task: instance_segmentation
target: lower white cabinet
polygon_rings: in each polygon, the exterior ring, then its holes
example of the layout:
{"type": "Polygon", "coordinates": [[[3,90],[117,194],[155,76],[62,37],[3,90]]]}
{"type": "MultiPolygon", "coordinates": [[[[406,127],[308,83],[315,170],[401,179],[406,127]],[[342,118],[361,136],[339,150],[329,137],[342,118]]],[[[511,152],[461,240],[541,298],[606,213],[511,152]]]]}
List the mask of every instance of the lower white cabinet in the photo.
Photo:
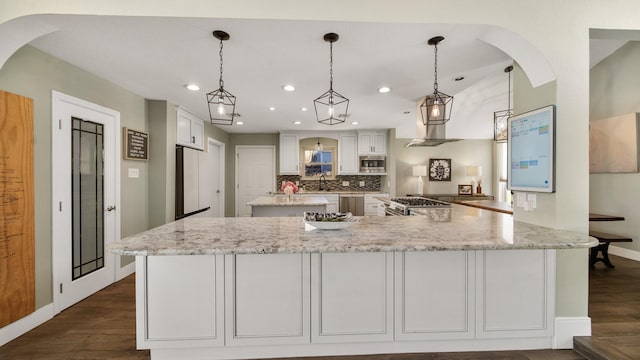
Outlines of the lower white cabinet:
{"type": "Polygon", "coordinates": [[[334,343],[388,341],[393,340],[393,253],[374,253],[334,253],[312,254],[312,319],[312,343],[334,343]]]}
{"type": "Polygon", "coordinates": [[[476,267],[477,281],[477,293],[481,295],[477,299],[477,321],[476,338],[514,338],[532,336],[551,336],[553,332],[553,323],[555,307],[555,250],[510,250],[490,251],[477,251],[477,263],[476,267]]]}
{"type": "Polygon", "coordinates": [[[443,251],[439,252],[404,252],[395,254],[395,282],[396,286],[395,301],[395,339],[402,340],[466,339],[474,337],[475,293],[475,257],[473,252],[461,251],[443,251]]]}
{"type": "Polygon", "coordinates": [[[136,288],[138,292],[136,300],[137,345],[138,349],[204,346],[224,346],[224,285],[221,280],[224,272],[224,263],[223,256],[193,255],[195,256],[162,256],[136,257],[136,288]]]}
{"type": "Polygon", "coordinates": [[[364,197],[365,207],[365,211],[364,216],[385,216],[384,206],[382,202],[376,199],[378,197],[389,197],[389,193],[378,193],[374,194],[365,194],[364,197]]]}
{"type": "Polygon", "coordinates": [[[309,343],[309,269],[309,254],[249,254],[245,255],[230,255],[226,257],[225,287],[226,291],[226,345],[254,345],[299,344],[309,343]]]}

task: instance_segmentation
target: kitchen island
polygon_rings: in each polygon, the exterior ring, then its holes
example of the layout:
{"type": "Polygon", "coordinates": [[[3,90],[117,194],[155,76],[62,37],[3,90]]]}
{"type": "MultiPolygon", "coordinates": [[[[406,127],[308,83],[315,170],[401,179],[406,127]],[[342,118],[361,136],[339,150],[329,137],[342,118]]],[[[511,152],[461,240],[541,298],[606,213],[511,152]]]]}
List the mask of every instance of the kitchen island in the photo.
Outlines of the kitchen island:
{"type": "Polygon", "coordinates": [[[325,213],[327,208],[328,201],[324,197],[306,196],[298,196],[294,195],[290,196],[285,195],[283,196],[262,196],[246,204],[251,207],[251,213],[252,217],[277,217],[281,216],[296,217],[302,217],[304,212],[320,212],[325,213]]]}
{"type": "Polygon", "coordinates": [[[585,234],[546,228],[513,220],[511,216],[453,204],[449,221],[437,221],[425,216],[389,217],[363,217],[349,229],[305,231],[302,218],[187,218],[111,243],[110,250],[118,254],[136,256],[137,347],[150,350],[153,359],[198,358],[227,359],[413,352],[558,348],[571,347],[572,336],[591,332],[573,321],[555,317],[555,251],[584,251],[598,242],[585,234]]]}

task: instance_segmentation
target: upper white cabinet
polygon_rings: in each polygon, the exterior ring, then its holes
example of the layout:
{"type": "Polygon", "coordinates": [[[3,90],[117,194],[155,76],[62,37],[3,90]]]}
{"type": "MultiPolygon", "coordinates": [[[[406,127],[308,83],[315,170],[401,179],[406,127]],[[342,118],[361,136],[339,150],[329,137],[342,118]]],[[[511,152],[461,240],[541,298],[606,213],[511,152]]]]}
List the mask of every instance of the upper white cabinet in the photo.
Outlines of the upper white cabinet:
{"type": "Polygon", "coordinates": [[[280,134],[279,164],[280,165],[279,172],[280,175],[300,175],[299,162],[299,137],[295,134],[280,134]]]}
{"type": "Polygon", "coordinates": [[[177,115],[176,144],[190,147],[202,150],[204,147],[204,122],[192,114],[178,107],[177,115]]]}
{"type": "Polygon", "coordinates": [[[339,136],[338,147],[339,145],[338,158],[339,162],[338,169],[338,175],[354,175],[358,173],[358,165],[357,142],[357,138],[355,134],[342,134],[339,136]]]}
{"type": "Polygon", "coordinates": [[[386,133],[377,131],[368,131],[366,132],[358,132],[358,153],[361,155],[386,155],[386,133]]]}

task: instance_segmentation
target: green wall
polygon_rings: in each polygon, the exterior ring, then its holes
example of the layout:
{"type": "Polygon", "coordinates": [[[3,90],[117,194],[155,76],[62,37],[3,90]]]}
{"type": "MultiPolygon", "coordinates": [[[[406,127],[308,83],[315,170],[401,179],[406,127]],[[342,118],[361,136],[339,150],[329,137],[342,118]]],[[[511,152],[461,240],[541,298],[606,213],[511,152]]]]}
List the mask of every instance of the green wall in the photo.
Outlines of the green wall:
{"type": "MultiPolygon", "coordinates": [[[[613,54],[592,68],[590,74],[590,120],[596,120],[640,111],[640,46],[640,42],[633,41],[626,44],[613,54]]],[[[615,246],[634,251],[625,255],[640,261],[640,213],[638,205],[640,201],[640,173],[603,173],[603,174],[589,174],[590,184],[589,192],[590,204],[590,211],[594,212],[624,216],[627,221],[606,223],[593,223],[592,228],[602,231],[627,236],[633,239],[633,243],[616,243],[615,246]]]]}
{"type": "MultiPolygon", "coordinates": [[[[51,91],[55,90],[76,97],[119,111],[121,115],[121,126],[147,132],[144,99],[107,81],[50,56],[30,46],[24,46],[11,57],[0,71],[0,89],[34,99],[34,161],[35,209],[36,309],[53,302],[52,287],[51,193],[56,190],[51,188],[51,91]]],[[[147,194],[148,168],[147,162],[121,160],[121,235],[125,236],[148,229],[148,198],[147,194]],[[128,167],[137,167],[140,171],[140,178],[130,180],[126,176],[128,167]]],[[[131,258],[124,258],[123,265],[129,263],[131,258]]]]}

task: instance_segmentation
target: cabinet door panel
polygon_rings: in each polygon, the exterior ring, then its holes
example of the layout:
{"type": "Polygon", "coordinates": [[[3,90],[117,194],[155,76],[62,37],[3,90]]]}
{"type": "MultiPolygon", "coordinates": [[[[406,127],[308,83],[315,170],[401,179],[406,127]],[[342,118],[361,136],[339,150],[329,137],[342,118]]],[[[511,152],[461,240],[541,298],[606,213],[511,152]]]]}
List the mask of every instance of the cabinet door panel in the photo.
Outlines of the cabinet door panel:
{"type": "MultiPolygon", "coordinates": [[[[168,342],[166,340],[180,340],[183,347],[199,343],[188,340],[204,340],[207,345],[223,345],[223,317],[222,276],[223,263],[222,256],[205,255],[199,256],[152,256],[146,257],[146,270],[138,276],[145,276],[146,294],[146,341],[168,342]]],[[[154,343],[154,347],[160,347],[154,343]]]]}
{"type": "Polygon", "coordinates": [[[279,160],[280,158],[279,171],[280,175],[300,175],[299,164],[299,139],[297,135],[287,134],[280,134],[280,149],[279,160]]]}
{"type": "Polygon", "coordinates": [[[478,330],[478,337],[490,338],[497,337],[551,336],[553,331],[555,276],[555,252],[551,250],[501,250],[478,252],[478,294],[483,294],[478,299],[477,319],[478,330]],[[503,284],[510,284],[507,289],[503,284]]]}
{"type": "Polygon", "coordinates": [[[332,254],[313,254],[312,267],[313,294],[312,299],[312,342],[322,343],[331,342],[359,342],[393,340],[392,326],[393,322],[393,253],[334,253],[332,254]]]}
{"type": "Polygon", "coordinates": [[[412,252],[396,254],[396,340],[423,340],[472,338],[474,330],[474,281],[473,272],[475,268],[474,261],[474,253],[466,251],[440,251],[436,252],[412,252]]]}
{"type": "Polygon", "coordinates": [[[338,157],[339,161],[338,174],[357,174],[358,170],[357,143],[357,139],[356,135],[341,135],[339,138],[339,152],[338,157]]]}
{"type": "Polygon", "coordinates": [[[309,343],[309,254],[258,254],[256,255],[231,255],[227,257],[227,316],[227,345],[292,344],[309,343]]]}

